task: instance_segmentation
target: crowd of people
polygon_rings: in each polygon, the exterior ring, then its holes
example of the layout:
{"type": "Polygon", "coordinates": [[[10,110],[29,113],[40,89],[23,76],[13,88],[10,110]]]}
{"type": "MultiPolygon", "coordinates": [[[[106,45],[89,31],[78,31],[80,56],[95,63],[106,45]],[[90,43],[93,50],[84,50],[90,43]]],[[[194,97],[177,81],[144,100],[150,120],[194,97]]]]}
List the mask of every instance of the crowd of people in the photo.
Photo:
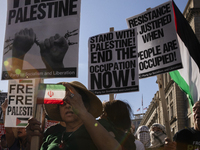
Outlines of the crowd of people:
{"type": "MultiPolygon", "coordinates": [[[[200,101],[196,102],[193,107],[194,127],[182,130],[177,132],[172,140],[167,137],[165,126],[155,122],[151,127],[141,126],[135,132],[135,126],[131,123],[132,111],[130,106],[127,102],[119,100],[106,101],[102,103],[98,97],[87,89],[83,84],[77,81],[72,82],[62,82],[58,83],[66,87],[66,95],[63,100],[63,104],[45,104],[44,107],[45,113],[50,119],[58,121],[58,123],[49,127],[44,132],[44,125],[45,121],[40,122],[34,118],[30,118],[26,127],[27,128],[15,128],[5,127],[6,134],[1,137],[1,149],[18,150],[29,150],[31,146],[31,138],[34,136],[39,136],[40,150],[115,150],[200,150],[200,101]]],[[[5,112],[8,105],[7,99],[1,106],[4,116],[4,122],[5,120],[5,112]]]]}

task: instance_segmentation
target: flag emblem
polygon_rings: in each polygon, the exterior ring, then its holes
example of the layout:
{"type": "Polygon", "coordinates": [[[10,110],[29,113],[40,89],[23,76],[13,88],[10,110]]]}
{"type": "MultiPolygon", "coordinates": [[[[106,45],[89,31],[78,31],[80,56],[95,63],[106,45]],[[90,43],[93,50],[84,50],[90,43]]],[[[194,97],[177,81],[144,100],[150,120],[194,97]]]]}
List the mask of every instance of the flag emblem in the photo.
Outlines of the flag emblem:
{"type": "Polygon", "coordinates": [[[16,126],[26,126],[28,123],[28,119],[30,118],[16,118],[16,126]]]}
{"type": "Polygon", "coordinates": [[[51,98],[54,94],[54,92],[50,91],[49,90],[48,94],[51,98]]]}
{"type": "Polygon", "coordinates": [[[63,104],[63,99],[65,98],[66,90],[65,86],[64,86],[60,84],[40,84],[39,86],[37,100],[37,104],[63,104]]]}

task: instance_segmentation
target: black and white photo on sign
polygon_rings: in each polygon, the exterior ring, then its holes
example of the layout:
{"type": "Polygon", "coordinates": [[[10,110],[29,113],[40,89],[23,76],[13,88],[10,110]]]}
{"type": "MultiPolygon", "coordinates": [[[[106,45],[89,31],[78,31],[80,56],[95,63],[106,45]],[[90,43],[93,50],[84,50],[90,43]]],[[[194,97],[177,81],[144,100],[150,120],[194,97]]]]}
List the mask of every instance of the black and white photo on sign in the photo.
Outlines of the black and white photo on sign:
{"type": "Polygon", "coordinates": [[[181,58],[180,53],[179,44],[177,38],[174,19],[172,6],[172,2],[167,2],[154,8],[148,10],[140,14],[126,19],[129,28],[137,28],[138,40],[138,60],[139,74],[139,78],[144,78],[152,76],[175,70],[182,68],[181,58]]]}
{"type": "Polygon", "coordinates": [[[113,93],[121,93],[133,91],[138,91],[139,89],[138,69],[137,46],[136,29],[132,29],[120,30],[97,35],[89,38],[88,45],[88,58],[89,63],[88,74],[89,74],[88,79],[88,88],[97,95],[113,93]]]}
{"type": "Polygon", "coordinates": [[[80,16],[80,0],[71,0],[69,4],[64,0],[60,0],[40,2],[30,1],[29,4],[26,0],[14,1],[16,2],[7,0],[8,7],[7,12],[7,20],[5,38],[3,58],[3,67],[2,79],[14,79],[23,78],[30,77],[28,78],[43,77],[77,77],[78,59],[79,36],[80,16]]]}

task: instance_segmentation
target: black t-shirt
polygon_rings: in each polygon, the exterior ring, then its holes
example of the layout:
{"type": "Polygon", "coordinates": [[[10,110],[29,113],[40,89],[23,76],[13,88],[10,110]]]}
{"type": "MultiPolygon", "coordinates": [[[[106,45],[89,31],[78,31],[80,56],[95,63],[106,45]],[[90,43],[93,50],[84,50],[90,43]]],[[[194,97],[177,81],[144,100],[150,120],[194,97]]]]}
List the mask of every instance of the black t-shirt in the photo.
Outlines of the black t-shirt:
{"type": "Polygon", "coordinates": [[[51,126],[46,129],[44,133],[44,141],[48,135],[52,134],[63,133],[64,130],[65,132],[66,128],[67,127],[64,127],[59,123],[56,124],[51,126]]]}
{"type": "Polygon", "coordinates": [[[183,129],[179,131],[174,135],[173,140],[177,142],[177,150],[193,150],[200,149],[200,131],[198,131],[193,128],[189,128],[187,129],[183,129]]]}

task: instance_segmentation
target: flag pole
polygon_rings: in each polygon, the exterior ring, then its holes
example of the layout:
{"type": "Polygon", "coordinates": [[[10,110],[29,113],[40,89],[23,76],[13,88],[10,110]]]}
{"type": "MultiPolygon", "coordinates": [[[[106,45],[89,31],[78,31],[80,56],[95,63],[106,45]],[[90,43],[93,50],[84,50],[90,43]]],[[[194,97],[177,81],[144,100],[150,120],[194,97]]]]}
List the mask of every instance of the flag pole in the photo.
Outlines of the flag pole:
{"type": "Polygon", "coordinates": [[[165,125],[166,129],[167,137],[172,140],[171,132],[170,127],[169,120],[169,116],[167,112],[167,106],[166,108],[167,104],[166,106],[165,96],[163,82],[163,75],[161,74],[159,75],[157,75],[157,81],[160,93],[162,106],[163,110],[163,117],[164,115],[165,125]]]}
{"type": "Polygon", "coordinates": [[[143,93],[142,95],[142,115],[143,113],[143,93]]]}
{"type": "MultiPolygon", "coordinates": [[[[109,94],[109,101],[113,101],[114,99],[114,93],[110,93],[112,94],[109,94]]],[[[110,27],[110,32],[113,32],[114,31],[114,27],[110,27]]]]}
{"type": "MultiPolygon", "coordinates": [[[[34,98],[33,117],[37,119],[39,122],[41,119],[41,114],[42,114],[41,112],[42,108],[42,104],[37,104],[37,100],[38,88],[40,83],[43,83],[43,79],[35,79],[35,88],[34,92],[35,90],[34,98]]],[[[40,144],[40,137],[38,136],[33,136],[31,139],[31,145],[30,150],[38,150],[40,147],[39,148],[40,144]]],[[[33,131],[36,132],[40,132],[37,130],[33,131]]]]}

